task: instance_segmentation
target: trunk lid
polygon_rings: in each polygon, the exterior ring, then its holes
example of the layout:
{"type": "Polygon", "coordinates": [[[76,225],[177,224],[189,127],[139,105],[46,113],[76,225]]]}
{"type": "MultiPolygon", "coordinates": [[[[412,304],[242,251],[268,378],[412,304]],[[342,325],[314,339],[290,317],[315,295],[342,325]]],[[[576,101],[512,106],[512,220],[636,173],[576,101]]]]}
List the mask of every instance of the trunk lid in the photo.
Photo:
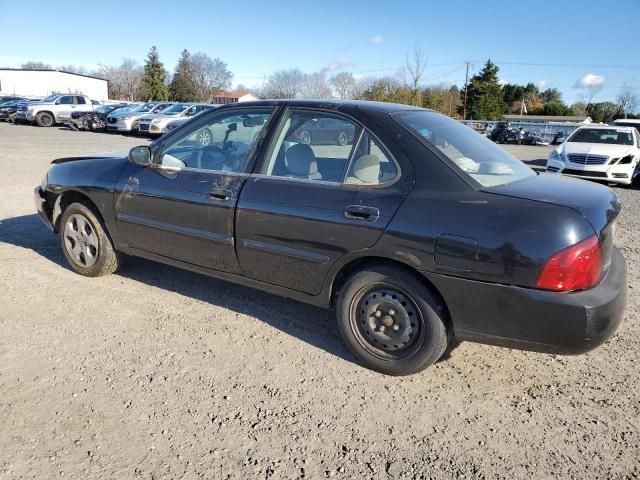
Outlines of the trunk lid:
{"type": "Polygon", "coordinates": [[[600,240],[603,258],[603,269],[608,268],[611,259],[615,230],[615,220],[621,211],[621,202],[619,196],[611,189],[603,185],[580,179],[576,179],[555,174],[540,173],[536,176],[508,184],[489,188],[482,190],[490,193],[503,195],[547,203],[570,208],[580,213],[593,227],[600,240]]]}

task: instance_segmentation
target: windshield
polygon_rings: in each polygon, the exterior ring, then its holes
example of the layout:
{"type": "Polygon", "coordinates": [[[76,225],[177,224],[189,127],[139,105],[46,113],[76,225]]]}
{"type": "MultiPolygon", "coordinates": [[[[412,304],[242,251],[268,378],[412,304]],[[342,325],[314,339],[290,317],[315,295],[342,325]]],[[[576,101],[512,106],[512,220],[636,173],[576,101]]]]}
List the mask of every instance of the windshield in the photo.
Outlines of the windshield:
{"type": "Polygon", "coordinates": [[[43,102],[52,102],[56,100],[60,95],[50,95],[45,97],[40,101],[43,102]]]}
{"type": "Polygon", "coordinates": [[[566,141],[574,143],[599,143],[606,144],[629,145],[633,145],[633,140],[631,132],[611,129],[580,128],[566,141]]]}
{"type": "Polygon", "coordinates": [[[136,106],[131,109],[131,112],[137,112],[144,113],[150,111],[151,109],[154,105],[153,104],[145,103],[146,104],[141,104],[136,106]]]}
{"type": "Polygon", "coordinates": [[[395,113],[394,119],[437,149],[453,162],[463,174],[468,176],[484,187],[488,187],[506,184],[529,177],[536,176],[535,172],[505,150],[461,123],[446,116],[438,113],[420,110],[395,113]]]}
{"type": "Polygon", "coordinates": [[[160,113],[167,115],[176,115],[181,113],[185,110],[190,107],[189,105],[181,104],[175,104],[165,110],[164,110],[160,113]]]}

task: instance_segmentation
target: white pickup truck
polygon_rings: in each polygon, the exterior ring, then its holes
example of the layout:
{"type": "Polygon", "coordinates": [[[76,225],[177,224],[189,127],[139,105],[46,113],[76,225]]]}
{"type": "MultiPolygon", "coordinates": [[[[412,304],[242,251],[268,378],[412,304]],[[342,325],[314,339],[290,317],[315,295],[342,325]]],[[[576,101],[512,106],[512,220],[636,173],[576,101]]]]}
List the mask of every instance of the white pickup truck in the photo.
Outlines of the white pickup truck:
{"type": "Polygon", "coordinates": [[[90,98],[84,95],[70,94],[58,94],[51,95],[39,101],[30,103],[22,107],[25,111],[16,113],[23,113],[19,117],[24,116],[24,119],[30,122],[35,122],[42,127],[49,127],[59,123],[67,122],[71,116],[71,112],[78,111],[91,111],[95,108],[90,98]]]}

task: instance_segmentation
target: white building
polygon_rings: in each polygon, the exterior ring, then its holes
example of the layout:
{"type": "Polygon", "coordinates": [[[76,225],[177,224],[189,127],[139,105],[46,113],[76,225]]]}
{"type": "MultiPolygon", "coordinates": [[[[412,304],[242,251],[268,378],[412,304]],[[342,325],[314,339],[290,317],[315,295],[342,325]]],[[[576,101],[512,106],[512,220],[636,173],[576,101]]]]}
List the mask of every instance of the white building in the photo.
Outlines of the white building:
{"type": "Polygon", "coordinates": [[[211,101],[212,104],[220,105],[239,102],[254,101],[260,100],[258,97],[249,92],[243,91],[234,91],[230,92],[221,92],[214,96],[211,101]]]}
{"type": "Polygon", "coordinates": [[[0,68],[0,95],[16,95],[42,97],[55,93],[72,93],[83,94],[95,100],[102,101],[108,100],[108,81],[100,78],[57,70],[28,70],[22,69],[0,68]]]}

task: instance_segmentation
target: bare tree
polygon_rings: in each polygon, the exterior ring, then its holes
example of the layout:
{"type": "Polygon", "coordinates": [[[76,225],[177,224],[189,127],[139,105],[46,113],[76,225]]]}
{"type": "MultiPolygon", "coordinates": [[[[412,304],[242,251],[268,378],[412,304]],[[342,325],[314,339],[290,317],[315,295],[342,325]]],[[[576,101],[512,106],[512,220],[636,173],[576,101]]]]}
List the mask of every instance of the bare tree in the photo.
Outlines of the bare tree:
{"type": "Polygon", "coordinates": [[[219,92],[230,88],[232,84],[233,75],[229,70],[227,64],[218,58],[210,58],[207,54],[199,52],[191,56],[190,60],[193,79],[196,85],[200,99],[209,102],[213,96],[219,92]]]}
{"type": "Polygon", "coordinates": [[[323,99],[332,97],[332,92],[328,82],[327,76],[325,71],[318,72],[305,74],[302,88],[300,94],[301,98],[306,98],[323,99]]]}
{"type": "Polygon", "coordinates": [[[46,63],[41,61],[27,61],[21,65],[22,70],[23,69],[29,70],[52,69],[52,65],[46,63]]]}
{"type": "Polygon", "coordinates": [[[634,113],[637,109],[640,103],[640,99],[637,92],[635,88],[628,84],[624,84],[621,89],[619,93],[617,98],[617,102],[619,106],[622,113],[624,113],[626,119],[629,113],[634,113]]]}
{"type": "Polygon", "coordinates": [[[92,74],[109,80],[109,98],[118,99],[131,101],[139,99],[139,89],[141,80],[144,73],[143,68],[131,59],[124,59],[121,65],[116,67],[105,65],[100,65],[99,69],[92,74]]]}
{"type": "Polygon", "coordinates": [[[84,75],[86,75],[88,72],[86,67],[82,65],[77,66],[72,64],[68,64],[70,65],[61,65],[56,67],[56,69],[67,72],[79,74],[84,75]]]}
{"type": "Polygon", "coordinates": [[[415,45],[412,57],[407,56],[406,62],[403,68],[403,74],[405,85],[408,79],[410,83],[409,85],[412,89],[414,99],[413,102],[416,106],[421,104],[421,97],[419,87],[424,71],[426,68],[428,61],[420,47],[416,46],[415,45]]]}
{"type": "Polygon", "coordinates": [[[341,72],[336,75],[329,80],[329,82],[333,87],[339,99],[349,99],[357,97],[357,82],[355,78],[352,73],[346,72],[341,72]]]}
{"type": "Polygon", "coordinates": [[[269,76],[268,80],[262,90],[262,97],[267,98],[295,98],[301,95],[305,81],[305,75],[298,69],[291,69],[278,71],[269,76]]]}

